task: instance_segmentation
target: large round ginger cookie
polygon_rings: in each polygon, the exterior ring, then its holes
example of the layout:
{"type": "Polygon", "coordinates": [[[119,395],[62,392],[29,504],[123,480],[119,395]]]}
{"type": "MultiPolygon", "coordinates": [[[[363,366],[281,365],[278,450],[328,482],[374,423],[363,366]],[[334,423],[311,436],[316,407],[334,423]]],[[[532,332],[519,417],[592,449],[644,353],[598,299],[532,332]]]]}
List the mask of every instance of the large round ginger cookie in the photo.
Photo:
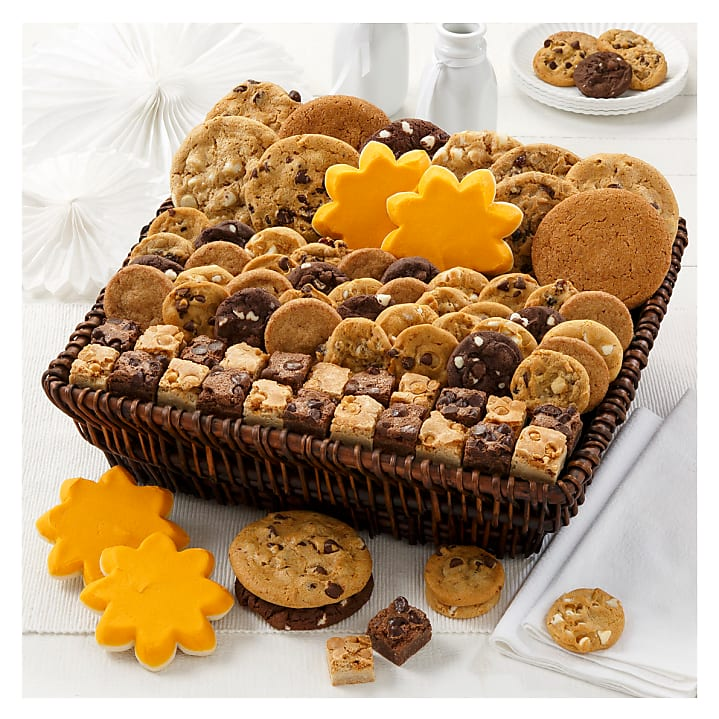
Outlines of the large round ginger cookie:
{"type": "Polygon", "coordinates": [[[651,297],[661,284],[670,266],[673,239],[659,213],[643,198],[628,190],[609,188],[582,191],[567,198],[550,210],[538,227],[532,246],[532,262],[535,276],[540,284],[549,284],[558,278],[569,279],[579,291],[600,290],[611,293],[623,301],[629,309],[635,308],[651,297]]]}

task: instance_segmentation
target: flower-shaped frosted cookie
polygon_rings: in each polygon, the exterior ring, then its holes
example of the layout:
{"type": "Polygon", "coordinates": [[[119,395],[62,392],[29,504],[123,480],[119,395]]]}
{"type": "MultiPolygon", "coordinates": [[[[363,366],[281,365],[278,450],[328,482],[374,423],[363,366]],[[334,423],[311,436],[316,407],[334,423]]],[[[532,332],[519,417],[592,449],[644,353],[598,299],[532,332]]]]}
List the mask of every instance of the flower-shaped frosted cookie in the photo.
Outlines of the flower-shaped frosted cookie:
{"type": "Polygon", "coordinates": [[[151,486],[138,486],[126,470],[117,465],[104,473],[97,482],[81,478],[67,479],[62,485],[60,491],[61,502],[38,519],[36,525],[40,534],[54,545],[48,557],[48,569],[51,575],[61,577],[82,573],[85,585],[101,577],[100,556],[105,548],[117,545],[137,546],[149,535],[156,532],[165,533],[179,549],[188,545],[189,537],[178,525],[166,519],[172,509],[173,497],[169,490],[151,486]]]}
{"type": "Polygon", "coordinates": [[[387,198],[396,193],[415,190],[421,177],[430,164],[429,156],[422,150],[409,151],[396,160],[392,151],[384,144],[372,140],[365,146],[360,155],[358,168],[345,164],[336,164],[329,167],[325,174],[325,186],[331,201],[319,207],[313,218],[313,227],[319,234],[342,240],[352,249],[367,247],[379,247],[387,234],[396,227],[387,215],[387,198]]]}
{"type": "Polygon", "coordinates": [[[209,551],[198,548],[179,551],[171,538],[158,531],[146,538],[139,547],[115,546],[102,551],[101,566],[106,576],[91,583],[83,589],[80,598],[91,609],[102,612],[95,634],[97,642],[110,651],[122,651],[134,646],[137,659],[147,670],[160,671],[173,660],[178,646],[186,654],[205,655],[214,651],[216,644],[215,632],[209,620],[219,619],[232,609],[235,600],[226,589],[208,578],[214,567],[214,557],[209,551]]]}
{"type": "Polygon", "coordinates": [[[520,225],[523,215],[522,211],[512,203],[494,202],[496,185],[490,170],[480,169],[470,172],[460,182],[452,172],[442,166],[431,166],[422,176],[416,192],[400,192],[387,199],[388,215],[397,228],[388,233],[380,247],[398,257],[421,255],[426,258],[441,270],[457,267],[466,267],[491,276],[507,272],[513,265],[513,254],[505,240],[520,225]]]}

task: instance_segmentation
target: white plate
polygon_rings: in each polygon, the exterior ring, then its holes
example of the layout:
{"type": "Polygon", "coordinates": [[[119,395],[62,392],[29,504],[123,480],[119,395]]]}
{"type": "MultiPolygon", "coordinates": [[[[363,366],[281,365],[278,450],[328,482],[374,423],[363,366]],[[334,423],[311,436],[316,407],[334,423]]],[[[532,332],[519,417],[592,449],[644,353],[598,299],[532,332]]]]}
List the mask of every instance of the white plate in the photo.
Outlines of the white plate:
{"type": "Polygon", "coordinates": [[[546,105],[571,112],[595,115],[617,115],[639,112],[656,107],[674,98],[685,86],[688,74],[689,58],[685,46],[661,26],[646,24],[606,23],[547,23],[533,26],[520,35],[514,43],[511,54],[513,76],[518,86],[525,94],[546,105]],[[548,35],[562,30],[574,30],[598,36],[604,31],[616,27],[632,30],[648,38],[665,56],[667,63],[667,77],[659,86],[645,91],[626,91],[622,96],[615,98],[590,98],[585,96],[575,87],[556,87],[537,78],[532,69],[532,60],[548,35]]]}

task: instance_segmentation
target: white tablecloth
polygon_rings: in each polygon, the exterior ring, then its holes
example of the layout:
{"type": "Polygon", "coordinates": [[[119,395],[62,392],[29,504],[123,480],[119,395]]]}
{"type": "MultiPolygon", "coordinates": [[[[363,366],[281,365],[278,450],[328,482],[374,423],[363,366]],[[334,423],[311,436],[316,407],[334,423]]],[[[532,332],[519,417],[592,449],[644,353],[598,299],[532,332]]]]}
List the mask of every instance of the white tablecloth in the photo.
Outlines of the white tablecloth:
{"type": "MultiPolygon", "coordinates": [[[[61,480],[75,475],[96,479],[108,466],[100,451],[84,442],[70,421],[43,396],[39,375],[66,344],[71,330],[81,321],[89,304],[25,301],[23,306],[22,537],[23,561],[22,649],[23,695],[30,697],[52,696],[265,697],[436,697],[545,696],[608,697],[620,694],[501,656],[488,642],[488,635],[507,604],[485,620],[465,623],[437,618],[432,643],[402,668],[383,661],[375,683],[347,688],[331,688],[324,662],[324,639],[330,634],[269,632],[255,625],[229,618],[218,624],[219,647],[213,656],[202,659],[180,655],[167,671],[156,676],[140,668],[131,652],[108,655],[93,641],[91,615],[75,600],[80,584],[64,582],[59,590],[43,570],[47,548],[33,528],[38,513],[55,505],[61,480]]],[[[636,115],[596,118],[548,108],[522,95],[511,80],[508,59],[512,41],[525,25],[490,24],[486,40],[499,83],[499,129],[526,142],[545,141],[567,147],[582,155],[603,151],[631,153],[657,166],[671,182],[689,229],[690,242],[670,306],[637,393],[634,407],[646,407],[664,418],[688,388],[696,387],[697,221],[696,168],[697,113],[696,104],[696,27],[689,24],[667,27],[686,44],[692,62],[686,89],[667,105],[636,115]]],[[[282,43],[306,73],[308,85],[319,95],[328,88],[333,25],[255,25],[259,31],[282,43]]],[[[421,569],[429,547],[409,547],[384,537],[375,539],[387,556],[407,562],[407,571],[377,593],[375,611],[400,592],[421,606],[421,569]]],[[[420,73],[431,55],[432,29],[428,24],[410,26],[410,91],[401,116],[412,116],[420,73]]],[[[218,508],[218,525],[230,539],[233,523],[257,516],[256,510],[218,508]]],[[[506,603],[529,571],[534,560],[510,561],[506,603]]],[[[45,26],[26,27],[26,53],[35,41],[51,38],[56,29],[45,26]]],[[[191,522],[197,500],[178,496],[174,510],[191,522]]],[[[195,543],[201,547],[207,530],[193,525],[195,543]]],[[[348,631],[360,630],[364,615],[347,624],[348,631]]],[[[385,560],[377,553],[380,574],[385,560]]],[[[227,572],[221,562],[217,571],[227,572]]]]}

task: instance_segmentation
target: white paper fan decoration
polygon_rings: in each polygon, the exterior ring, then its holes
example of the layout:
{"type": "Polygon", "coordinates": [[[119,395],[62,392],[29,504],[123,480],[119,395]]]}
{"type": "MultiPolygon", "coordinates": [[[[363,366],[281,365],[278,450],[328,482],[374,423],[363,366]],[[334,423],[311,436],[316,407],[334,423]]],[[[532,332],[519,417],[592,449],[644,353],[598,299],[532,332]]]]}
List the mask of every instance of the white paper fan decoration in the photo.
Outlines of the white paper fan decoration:
{"type": "Polygon", "coordinates": [[[60,33],[54,42],[36,47],[23,65],[24,141],[30,161],[62,152],[108,147],[149,160],[152,166],[169,173],[171,157],[191,128],[201,122],[214,103],[241,82],[248,79],[267,80],[302,93],[301,74],[281,47],[265,39],[255,30],[241,24],[80,24],[74,29],[60,33]]]}
{"type": "Polygon", "coordinates": [[[138,240],[141,228],[154,217],[156,210],[168,194],[165,178],[150,170],[147,163],[124,153],[89,151],[50,158],[27,168],[23,180],[23,290],[31,296],[77,301],[94,300],[111,275],[120,267],[133,244],[138,240]]]}

